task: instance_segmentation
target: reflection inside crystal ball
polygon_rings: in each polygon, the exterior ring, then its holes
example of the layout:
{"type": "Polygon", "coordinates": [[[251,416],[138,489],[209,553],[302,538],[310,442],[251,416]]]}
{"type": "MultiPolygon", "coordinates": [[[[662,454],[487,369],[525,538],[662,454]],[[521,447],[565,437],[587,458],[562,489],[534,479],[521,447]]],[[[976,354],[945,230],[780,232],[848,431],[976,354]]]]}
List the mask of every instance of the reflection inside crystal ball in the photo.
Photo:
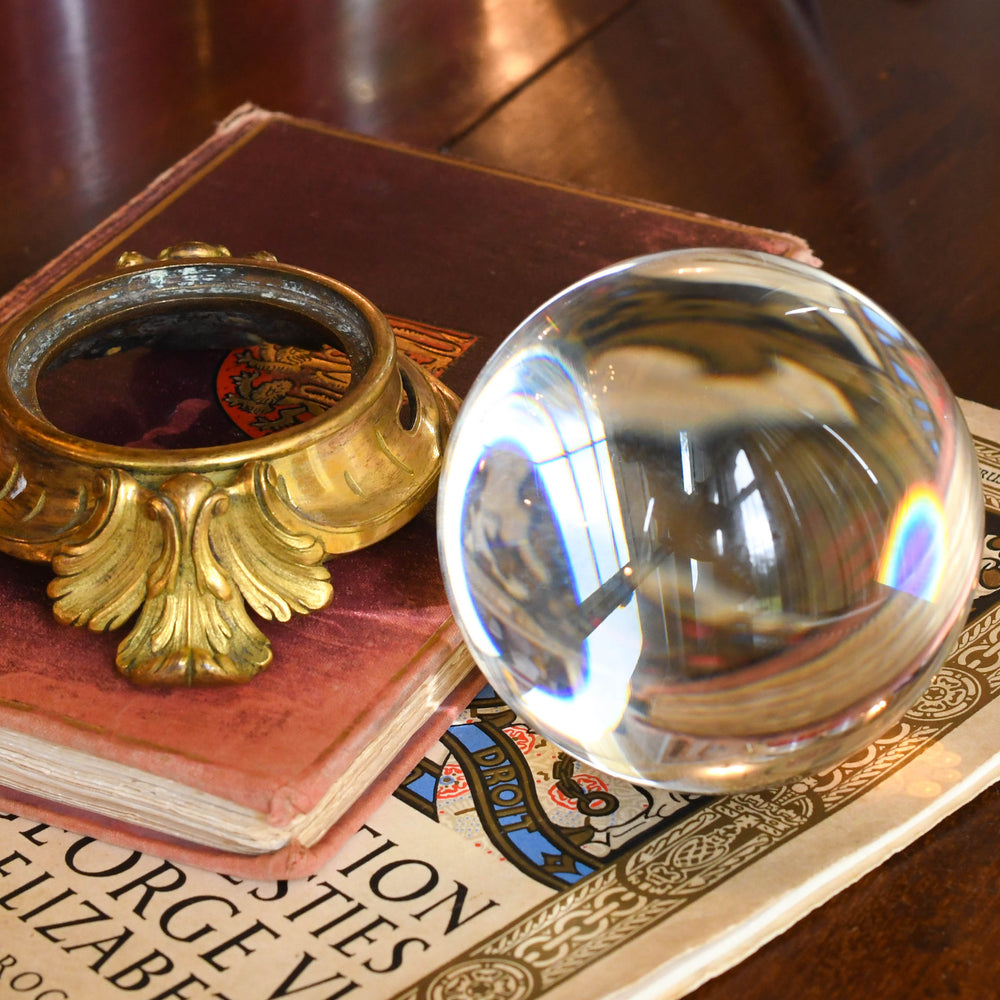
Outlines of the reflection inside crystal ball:
{"type": "Polygon", "coordinates": [[[833,765],[897,723],[933,676],[965,619],[982,546],[983,512],[975,454],[955,399],[925,352],[878,306],[842,282],[808,265],[740,250],[688,250],[652,255],[613,266],[570,287],[526,319],[495,353],[464,403],[450,440],[439,495],[439,545],[449,598],[467,645],[495,690],[545,737],[582,760],[633,782],[706,793],[762,787],[833,765]]]}

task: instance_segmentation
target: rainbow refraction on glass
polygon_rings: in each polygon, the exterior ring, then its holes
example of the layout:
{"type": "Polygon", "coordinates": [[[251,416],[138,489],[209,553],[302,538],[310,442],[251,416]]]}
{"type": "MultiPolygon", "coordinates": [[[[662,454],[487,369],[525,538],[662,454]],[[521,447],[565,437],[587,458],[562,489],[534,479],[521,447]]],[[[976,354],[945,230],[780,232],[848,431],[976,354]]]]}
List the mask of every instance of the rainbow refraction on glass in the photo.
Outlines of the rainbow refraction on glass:
{"type": "Polygon", "coordinates": [[[974,449],[953,395],[927,355],[897,323],[863,295],[819,269],[747,250],[690,250],[652,255],[611,266],[562,292],[521,323],[490,360],[464,403],[450,439],[439,494],[439,545],[449,598],[469,649],[498,693],[558,746],[608,772],[638,782],[691,791],[718,792],[760,787],[816,770],[854,751],[898,720],[930,680],[967,614],[982,545],[983,509],[974,449]]]}

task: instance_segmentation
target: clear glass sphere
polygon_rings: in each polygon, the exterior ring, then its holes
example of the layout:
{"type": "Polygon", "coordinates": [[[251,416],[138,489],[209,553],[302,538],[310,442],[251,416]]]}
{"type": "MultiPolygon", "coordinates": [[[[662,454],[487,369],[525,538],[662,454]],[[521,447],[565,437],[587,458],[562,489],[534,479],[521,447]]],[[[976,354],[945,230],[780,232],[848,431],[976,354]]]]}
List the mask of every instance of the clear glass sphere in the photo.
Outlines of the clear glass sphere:
{"type": "Polygon", "coordinates": [[[496,352],[463,404],[449,444],[439,495],[439,545],[450,601],[470,651],[499,694],[556,745],[601,769],[636,782],[692,791],[723,792],[762,786],[804,774],[844,757],[898,720],[930,680],[966,616],[982,547],[983,509],[975,453],[955,399],[926,353],[872,301],[820,270],[766,255],[737,250],[693,250],[652,255],[612,266],[567,289],[524,321],[496,352]]]}

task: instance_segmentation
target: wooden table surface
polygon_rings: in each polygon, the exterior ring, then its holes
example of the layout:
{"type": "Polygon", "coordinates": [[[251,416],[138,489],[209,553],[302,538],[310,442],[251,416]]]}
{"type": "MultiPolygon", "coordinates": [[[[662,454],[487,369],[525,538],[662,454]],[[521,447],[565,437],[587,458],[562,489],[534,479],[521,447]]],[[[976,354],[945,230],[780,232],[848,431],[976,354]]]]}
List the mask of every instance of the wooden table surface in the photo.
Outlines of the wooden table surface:
{"type": "MultiPolygon", "coordinates": [[[[1000,318],[1000,4],[986,0],[275,0],[135,2],[127,0],[0,0],[0,293],[60,251],[208,135],[217,121],[243,101],[538,176],[679,205],[807,237],[829,270],[861,288],[892,312],[924,343],[958,394],[1000,407],[1000,379],[993,376],[1000,318]]],[[[737,967],[693,993],[697,1000],[868,997],[994,997],[1000,995],[1000,792],[992,789],[737,967]]]]}

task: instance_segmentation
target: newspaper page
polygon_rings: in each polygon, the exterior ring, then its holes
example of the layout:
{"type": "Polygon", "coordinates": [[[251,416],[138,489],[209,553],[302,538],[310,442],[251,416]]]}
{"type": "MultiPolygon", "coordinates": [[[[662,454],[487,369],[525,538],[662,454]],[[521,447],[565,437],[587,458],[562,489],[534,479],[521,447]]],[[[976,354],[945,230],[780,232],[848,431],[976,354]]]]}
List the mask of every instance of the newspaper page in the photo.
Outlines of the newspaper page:
{"type": "Polygon", "coordinates": [[[344,850],[316,875],[296,881],[250,882],[181,866],[11,815],[0,816],[0,999],[195,1000],[334,1000],[503,997],[508,999],[677,998],[730,966],[928,829],[994,780],[1000,767],[1000,638],[1000,413],[969,403],[965,408],[979,453],[987,516],[980,584],[972,613],[955,649],[910,714],[863,751],[821,773],[761,792],[714,798],[651,790],[606,778],[550,745],[487,689],[344,850]]]}

